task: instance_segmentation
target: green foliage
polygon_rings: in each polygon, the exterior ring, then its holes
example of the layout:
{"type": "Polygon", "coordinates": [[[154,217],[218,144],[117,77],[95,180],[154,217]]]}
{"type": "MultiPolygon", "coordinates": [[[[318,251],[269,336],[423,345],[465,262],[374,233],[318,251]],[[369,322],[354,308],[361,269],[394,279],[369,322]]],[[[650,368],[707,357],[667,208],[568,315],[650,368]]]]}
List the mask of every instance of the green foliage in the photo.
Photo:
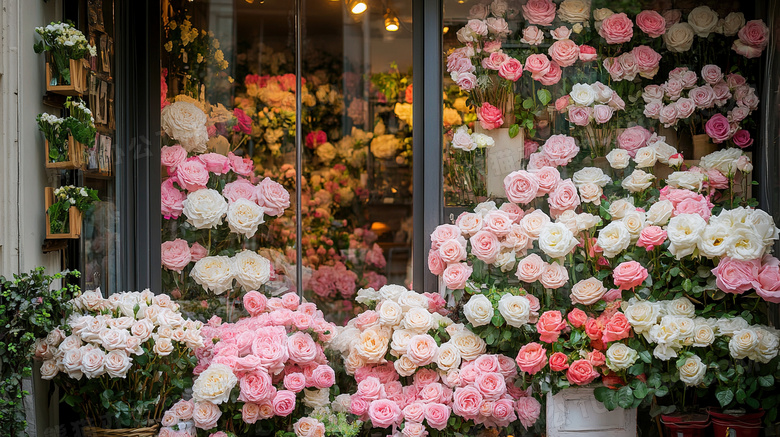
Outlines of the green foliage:
{"type": "Polygon", "coordinates": [[[17,275],[10,279],[0,276],[0,355],[0,427],[11,436],[25,436],[26,423],[23,401],[23,397],[28,394],[22,388],[22,379],[31,376],[33,356],[36,338],[45,337],[62,321],[68,309],[66,303],[80,291],[77,286],[68,284],[52,289],[52,284],[56,281],[66,281],[71,277],[79,277],[79,272],[66,271],[49,276],[44,273],[43,267],[39,267],[28,273],[17,275]]]}
{"type": "Polygon", "coordinates": [[[69,215],[68,211],[72,205],[80,211],[85,211],[94,203],[98,201],[97,190],[88,188],[71,186],[64,186],[55,189],[54,194],[55,197],[54,202],[48,209],[48,223],[50,230],[53,234],[66,233],[70,224],[68,222],[69,215]]]}

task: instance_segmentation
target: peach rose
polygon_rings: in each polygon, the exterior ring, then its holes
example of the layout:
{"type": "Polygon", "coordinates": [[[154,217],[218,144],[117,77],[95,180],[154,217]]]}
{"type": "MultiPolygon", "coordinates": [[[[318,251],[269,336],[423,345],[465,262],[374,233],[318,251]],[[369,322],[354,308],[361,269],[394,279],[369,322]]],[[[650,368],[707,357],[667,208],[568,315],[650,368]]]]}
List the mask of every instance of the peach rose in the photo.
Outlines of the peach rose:
{"type": "Polygon", "coordinates": [[[555,42],[549,47],[548,54],[553,61],[557,62],[560,67],[567,67],[573,65],[579,58],[579,46],[571,40],[567,38],[568,39],[562,39],[555,42]]]}
{"type": "Polygon", "coordinates": [[[546,55],[542,54],[531,54],[526,60],[525,66],[525,70],[529,71],[531,75],[534,80],[539,80],[546,75],[549,71],[551,67],[550,62],[546,55]]]}
{"type": "Polygon", "coordinates": [[[584,385],[588,384],[598,377],[599,373],[595,371],[592,364],[587,359],[579,359],[581,360],[576,360],[572,363],[567,371],[566,377],[572,384],[579,385],[584,385]]]}
{"type": "Polygon", "coordinates": [[[662,15],[655,11],[650,10],[646,10],[639,13],[636,17],[636,23],[639,28],[649,36],[652,38],[657,38],[663,35],[666,31],[666,21],[662,15]]]}
{"type": "Polygon", "coordinates": [[[602,299],[607,290],[601,281],[594,277],[593,277],[580,281],[572,287],[571,296],[572,303],[580,303],[586,305],[592,305],[602,299]]]}
{"type": "Polygon", "coordinates": [[[569,368],[568,360],[568,356],[561,352],[555,352],[550,356],[549,361],[550,369],[553,371],[561,371],[565,370],[569,368]]]}
{"type": "Polygon", "coordinates": [[[473,270],[471,267],[464,263],[454,263],[447,266],[442,275],[445,285],[452,290],[463,289],[473,270]]]}
{"type": "Polygon", "coordinates": [[[526,4],[522,5],[522,13],[525,20],[532,24],[544,26],[548,26],[551,25],[556,15],[556,6],[551,0],[529,0],[526,4]]]}
{"type": "Polygon", "coordinates": [[[536,325],[537,331],[540,335],[540,341],[551,343],[555,342],[558,338],[561,332],[566,326],[560,311],[547,311],[541,315],[536,325]]]}
{"type": "Polygon", "coordinates": [[[519,261],[517,268],[516,275],[521,282],[530,283],[537,281],[541,276],[544,270],[546,264],[538,254],[532,254],[519,261]]]}
{"type": "Polygon", "coordinates": [[[546,351],[542,345],[535,342],[531,342],[521,347],[516,358],[516,361],[521,371],[526,372],[533,375],[543,369],[547,363],[546,355],[546,351]]]}
{"type": "Polygon", "coordinates": [[[625,13],[620,13],[616,14],[613,14],[602,21],[599,34],[606,39],[607,44],[620,44],[630,41],[633,36],[633,22],[629,19],[625,13]]]}

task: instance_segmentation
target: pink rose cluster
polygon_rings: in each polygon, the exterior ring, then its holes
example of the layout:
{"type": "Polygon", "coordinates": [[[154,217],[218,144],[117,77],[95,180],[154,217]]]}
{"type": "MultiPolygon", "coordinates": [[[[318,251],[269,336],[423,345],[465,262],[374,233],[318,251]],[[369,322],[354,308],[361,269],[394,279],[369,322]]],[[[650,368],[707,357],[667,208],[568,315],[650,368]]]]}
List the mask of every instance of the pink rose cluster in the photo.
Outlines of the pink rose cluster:
{"type": "MultiPolygon", "coordinates": [[[[324,320],[323,313],[312,303],[303,303],[295,292],[270,299],[255,291],[249,291],[243,297],[244,307],[250,316],[233,323],[223,323],[216,315],[200,329],[203,345],[194,351],[199,362],[192,373],[196,375],[206,374],[217,368],[229,370],[228,375],[218,375],[225,379],[233,379],[239,388],[238,401],[242,403],[241,413],[243,421],[250,424],[277,416],[289,416],[294,410],[299,398],[303,398],[304,389],[327,390],[335,383],[335,374],[324,353],[324,348],[336,335],[336,326],[324,320]]],[[[195,420],[195,427],[207,430],[217,427],[221,406],[231,403],[229,398],[200,400],[194,403],[194,417],[200,409],[212,409],[211,420],[195,420]]],[[[164,415],[163,426],[172,427],[188,418],[181,411],[192,411],[191,401],[180,400],[164,415]]],[[[193,395],[206,397],[198,391],[197,380],[193,395]]]]}
{"type": "Polygon", "coordinates": [[[737,53],[749,59],[759,57],[768,44],[770,33],[768,26],[761,19],[748,21],[738,32],[738,39],[733,42],[732,49],[737,53]]]}
{"type": "MultiPolygon", "coordinates": [[[[547,139],[539,152],[532,153],[529,158],[529,163],[527,167],[528,171],[536,171],[546,167],[567,166],[580,150],[574,138],[566,135],[556,134],[547,139]]],[[[524,202],[520,201],[515,201],[515,203],[528,203],[528,201],[524,202]]],[[[526,193],[523,197],[531,195],[533,193],[526,193]]],[[[507,187],[507,179],[503,182],[507,187]]]]}
{"type": "Polygon", "coordinates": [[[180,272],[192,262],[194,263],[208,255],[207,249],[196,242],[190,246],[185,240],[178,238],[176,240],[163,242],[161,246],[162,254],[162,265],[167,269],[176,272],[180,272]]]}
{"type": "Polygon", "coordinates": [[[592,84],[577,84],[575,90],[581,90],[576,99],[569,95],[563,96],[556,101],[556,110],[562,113],[566,112],[568,121],[578,126],[586,126],[593,122],[599,125],[607,123],[611,120],[615,111],[619,111],[625,109],[625,103],[620,96],[609,87],[598,81],[592,84]],[[588,88],[593,92],[591,93],[588,88]]]}
{"type": "Polygon", "coordinates": [[[746,291],[754,289],[759,296],[768,302],[780,303],[780,260],[766,253],[761,259],[745,260],[740,260],[728,257],[724,257],[720,259],[716,268],[712,270],[716,278],[716,284],[722,291],[735,294],[742,294],[746,291]]]}
{"type": "MultiPolygon", "coordinates": [[[[525,70],[531,73],[532,79],[537,81],[546,86],[554,85],[558,83],[562,76],[562,69],[558,62],[549,58],[543,53],[529,55],[526,59],[525,70]]],[[[566,43],[565,45],[570,51],[574,51],[575,44],[572,48],[571,44],[566,43]]],[[[564,56],[562,46],[558,46],[559,55],[564,56]]],[[[579,54],[579,47],[577,51],[579,54]]]]}
{"type": "Polygon", "coordinates": [[[606,58],[603,62],[604,66],[614,81],[620,81],[624,80],[631,81],[635,79],[637,74],[644,78],[652,79],[658,71],[661,55],[650,47],[645,45],[635,46],[630,52],[624,53],[616,57],[606,58]]]}
{"type": "MultiPolygon", "coordinates": [[[[707,222],[711,216],[711,212],[714,205],[711,201],[711,195],[706,196],[687,189],[675,188],[667,185],[660,190],[659,200],[662,201],[666,200],[670,201],[673,208],[672,213],[672,217],[682,214],[695,214],[701,216],[707,222]]],[[[726,178],[716,169],[711,169],[712,175],[710,179],[713,181],[726,178]]],[[[706,171],[696,167],[690,170],[706,171]]],[[[726,179],[725,187],[728,188],[728,180],[726,179]]],[[[721,184],[720,189],[724,188],[721,184]]]]}
{"type": "Polygon", "coordinates": [[[312,273],[311,277],[307,283],[304,289],[311,290],[317,295],[323,298],[333,298],[338,297],[350,299],[356,292],[356,284],[358,277],[356,273],[347,269],[344,263],[338,261],[332,266],[326,265],[322,265],[312,273]]]}

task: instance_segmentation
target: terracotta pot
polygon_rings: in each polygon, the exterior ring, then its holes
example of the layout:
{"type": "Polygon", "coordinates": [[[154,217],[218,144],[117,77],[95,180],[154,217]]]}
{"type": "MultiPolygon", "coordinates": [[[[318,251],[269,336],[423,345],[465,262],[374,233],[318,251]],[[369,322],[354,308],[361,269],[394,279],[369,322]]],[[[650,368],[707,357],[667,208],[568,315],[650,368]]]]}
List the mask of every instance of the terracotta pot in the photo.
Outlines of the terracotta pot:
{"type": "Polygon", "coordinates": [[[697,135],[693,135],[693,160],[699,160],[703,157],[718,150],[718,145],[714,144],[711,140],[709,136],[705,134],[701,134],[697,135]]]}
{"type": "Polygon", "coordinates": [[[705,435],[710,426],[710,418],[705,414],[673,414],[671,415],[661,415],[661,421],[665,430],[666,437],[700,437],[705,435]]]}
{"type": "Polygon", "coordinates": [[[762,418],[764,414],[764,409],[754,413],[740,414],[729,414],[716,409],[709,410],[715,436],[740,437],[758,437],[763,429],[762,418]]]}

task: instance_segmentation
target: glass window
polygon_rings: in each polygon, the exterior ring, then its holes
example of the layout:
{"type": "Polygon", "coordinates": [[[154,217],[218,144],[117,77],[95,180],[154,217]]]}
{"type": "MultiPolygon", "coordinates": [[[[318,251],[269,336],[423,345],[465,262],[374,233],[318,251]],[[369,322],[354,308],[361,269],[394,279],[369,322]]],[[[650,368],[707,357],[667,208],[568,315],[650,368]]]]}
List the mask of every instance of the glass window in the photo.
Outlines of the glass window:
{"type": "Polygon", "coordinates": [[[229,0],[163,2],[162,21],[161,121],[164,132],[162,148],[163,290],[181,299],[189,312],[233,317],[240,310],[241,294],[256,289],[270,296],[297,289],[309,300],[316,302],[333,321],[345,321],[357,310],[353,298],[359,288],[410,281],[412,197],[411,87],[412,41],[410,0],[386,3],[384,9],[372,4],[363,12],[349,10],[345,1],[300,2],[301,13],[296,16],[296,2],[229,0]]]}

